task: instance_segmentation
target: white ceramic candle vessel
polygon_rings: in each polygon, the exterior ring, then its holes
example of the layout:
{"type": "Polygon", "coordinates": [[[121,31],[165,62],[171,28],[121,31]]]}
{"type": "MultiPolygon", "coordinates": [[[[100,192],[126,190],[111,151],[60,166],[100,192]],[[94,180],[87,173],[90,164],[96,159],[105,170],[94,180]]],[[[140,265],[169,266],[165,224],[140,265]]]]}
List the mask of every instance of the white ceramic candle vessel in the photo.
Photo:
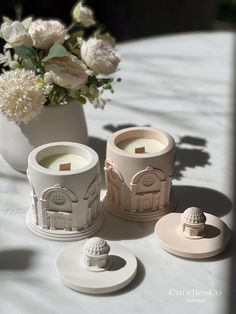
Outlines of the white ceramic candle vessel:
{"type": "Polygon", "coordinates": [[[173,138],[167,133],[154,128],[146,127],[132,127],[116,132],[109,137],[107,144],[107,154],[105,164],[105,168],[107,192],[103,202],[104,208],[115,215],[125,219],[137,221],[149,221],[158,219],[169,212],[173,211],[175,204],[171,190],[172,182],[172,178],[175,156],[175,143],[173,138]]]}
{"type": "Polygon", "coordinates": [[[66,241],[71,241],[87,237],[97,231],[102,226],[102,217],[100,209],[100,176],[99,159],[97,153],[89,147],[81,144],[70,142],[56,142],[40,146],[31,152],[28,159],[28,166],[27,175],[32,188],[32,205],[27,215],[26,220],[27,225],[31,231],[42,237],[50,239],[66,241]]]}

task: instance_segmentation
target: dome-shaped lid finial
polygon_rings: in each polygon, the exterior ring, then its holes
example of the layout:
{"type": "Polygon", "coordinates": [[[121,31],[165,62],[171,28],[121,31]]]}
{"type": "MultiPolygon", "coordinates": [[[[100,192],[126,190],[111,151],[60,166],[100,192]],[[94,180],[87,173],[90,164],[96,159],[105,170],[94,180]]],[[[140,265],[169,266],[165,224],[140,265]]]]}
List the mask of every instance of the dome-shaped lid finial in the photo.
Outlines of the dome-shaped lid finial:
{"type": "Polygon", "coordinates": [[[83,253],[87,256],[93,257],[104,255],[109,253],[110,249],[110,247],[105,240],[99,237],[94,237],[90,239],[84,244],[84,245],[82,249],[83,253]]]}
{"type": "Polygon", "coordinates": [[[187,208],[183,213],[181,217],[182,223],[187,224],[192,224],[192,225],[196,224],[200,224],[205,223],[206,219],[206,217],[203,212],[202,209],[195,207],[189,207],[191,208],[187,208]]]}

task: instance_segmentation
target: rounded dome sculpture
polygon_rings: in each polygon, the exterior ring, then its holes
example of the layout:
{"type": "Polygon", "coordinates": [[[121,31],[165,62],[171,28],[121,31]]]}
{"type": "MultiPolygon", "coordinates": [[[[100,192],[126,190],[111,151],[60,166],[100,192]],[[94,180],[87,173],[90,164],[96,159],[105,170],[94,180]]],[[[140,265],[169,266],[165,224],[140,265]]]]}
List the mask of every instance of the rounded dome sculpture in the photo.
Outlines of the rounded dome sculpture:
{"type": "Polygon", "coordinates": [[[193,238],[198,239],[196,238],[201,238],[204,236],[205,228],[206,217],[202,209],[195,207],[190,207],[185,210],[181,216],[181,228],[184,234],[187,238],[193,238]]]}
{"type": "Polygon", "coordinates": [[[83,253],[87,255],[88,256],[100,256],[106,254],[108,254],[110,250],[110,248],[106,241],[104,239],[97,237],[93,237],[87,241],[83,247],[83,253]]]}
{"type": "Polygon", "coordinates": [[[110,247],[107,242],[103,239],[98,237],[94,237],[94,238],[89,239],[84,245],[82,249],[83,254],[82,263],[85,267],[92,271],[96,271],[101,270],[105,268],[107,264],[107,256],[110,250],[110,247]]]}

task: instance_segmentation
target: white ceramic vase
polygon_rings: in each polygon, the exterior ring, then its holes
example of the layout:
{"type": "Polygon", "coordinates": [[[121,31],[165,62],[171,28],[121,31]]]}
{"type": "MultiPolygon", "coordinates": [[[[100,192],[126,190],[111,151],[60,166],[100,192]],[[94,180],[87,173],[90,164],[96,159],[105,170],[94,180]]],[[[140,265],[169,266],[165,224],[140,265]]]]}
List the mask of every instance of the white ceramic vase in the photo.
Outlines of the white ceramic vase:
{"type": "Polygon", "coordinates": [[[4,116],[0,115],[0,153],[7,163],[13,168],[24,173],[27,168],[27,161],[29,153],[35,148],[43,144],[58,141],[67,141],[87,144],[88,140],[87,127],[83,107],[77,101],[73,101],[63,106],[48,106],[44,108],[36,119],[32,120],[26,124],[17,124],[8,120],[4,116]]]}

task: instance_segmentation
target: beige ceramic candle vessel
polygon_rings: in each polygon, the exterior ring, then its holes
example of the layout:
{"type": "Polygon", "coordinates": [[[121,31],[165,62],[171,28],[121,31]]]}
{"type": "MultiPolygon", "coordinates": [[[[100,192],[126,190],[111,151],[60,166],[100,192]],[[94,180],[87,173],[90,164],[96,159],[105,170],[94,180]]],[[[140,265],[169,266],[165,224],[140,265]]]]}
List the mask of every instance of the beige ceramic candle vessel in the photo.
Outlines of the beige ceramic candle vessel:
{"type": "Polygon", "coordinates": [[[175,143],[172,137],[168,134],[155,128],[145,127],[132,127],[116,132],[109,137],[107,144],[107,154],[105,164],[105,173],[106,177],[107,193],[103,202],[104,208],[115,215],[125,219],[137,221],[149,221],[158,219],[169,212],[173,211],[174,207],[173,195],[171,190],[172,178],[175,156],[175,143]]]}

